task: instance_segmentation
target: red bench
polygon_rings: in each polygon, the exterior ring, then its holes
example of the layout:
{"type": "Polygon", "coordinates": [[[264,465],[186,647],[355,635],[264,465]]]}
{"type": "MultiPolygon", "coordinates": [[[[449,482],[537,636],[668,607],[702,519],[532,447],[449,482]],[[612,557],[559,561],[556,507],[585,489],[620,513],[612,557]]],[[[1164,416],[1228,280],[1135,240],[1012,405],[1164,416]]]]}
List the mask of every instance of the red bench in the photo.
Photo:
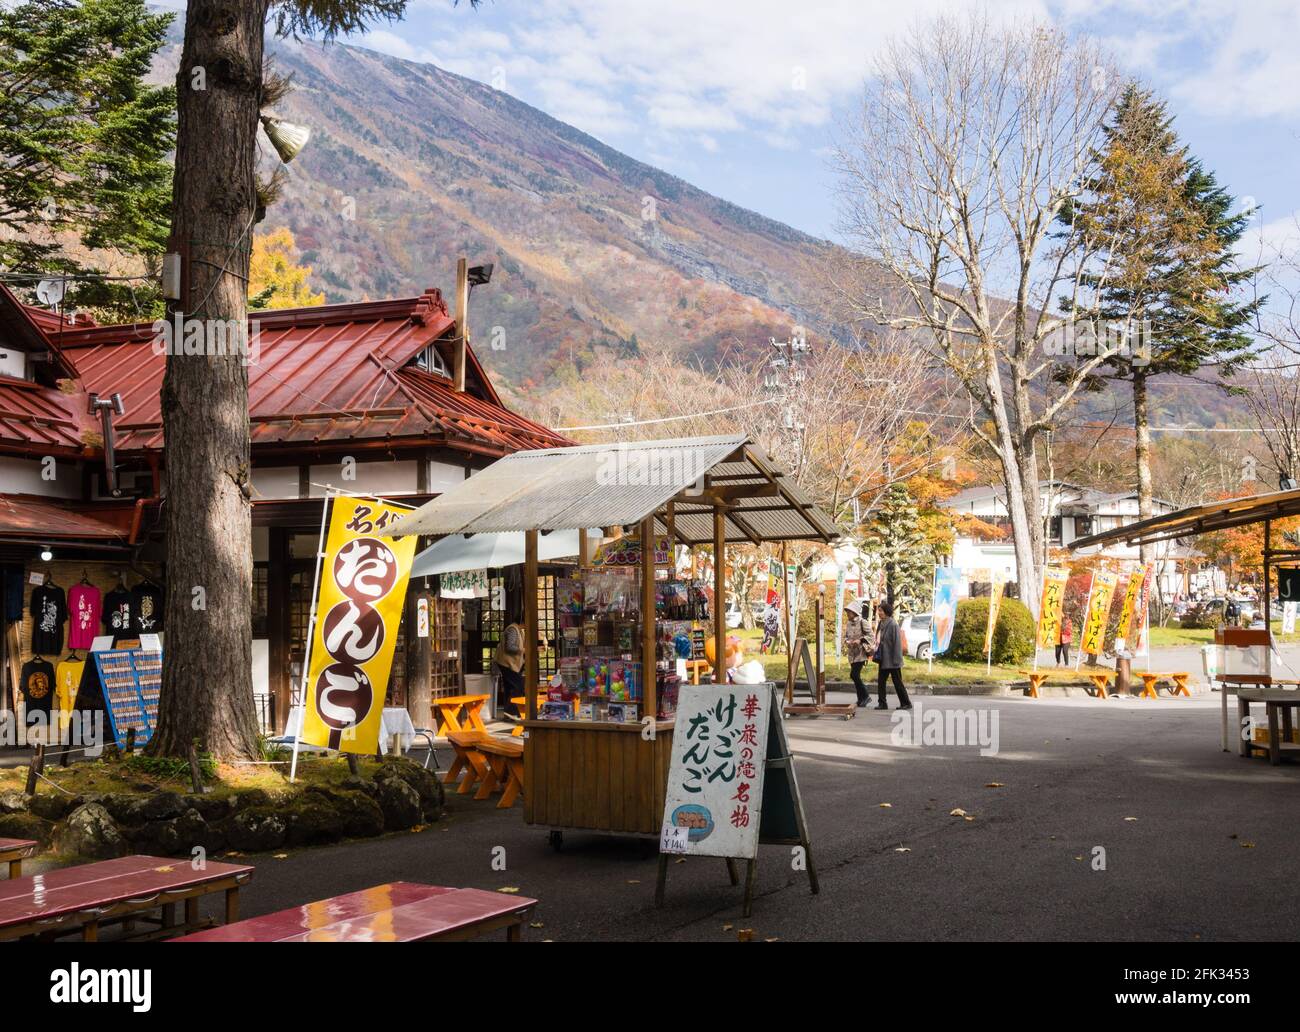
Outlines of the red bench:
{"type": "Polygon", "coordinates": [[[321,942],[467,940],[505,927],[508,941],[521,941],[523,925],[537,904],[535,899],[479,890],[394,882],[213,928],[173,940],[179,942],[321,942]]]}
{"type": "Polygon", "coordinates": [[[79,930],[86,941],[96,941],[100,924],[120,921],[129,924],[150,911],[161,908],[158,933],[166,935],[203,926],[198,915],[198,898],[206,894],[225,891],[226,921],[238,919],[238,888],[252,877],[253,867],[209,861],[199,870],[187,860],[150,856],[130,856],[11,879],[0,886],[0,940],[36,935],[52,937],[79,930]],[[175,920],[175,906],[179,901],[185,904],[185,923],[178,927],[175,920]]]}
{"type": "Polygon", "coordinates": [[[8,863],[8,876],[11,880],[21,876],[22,861],[35,853],[38,847],[38,842],[31,840],[0,838],[0,863],[8,863]]]}

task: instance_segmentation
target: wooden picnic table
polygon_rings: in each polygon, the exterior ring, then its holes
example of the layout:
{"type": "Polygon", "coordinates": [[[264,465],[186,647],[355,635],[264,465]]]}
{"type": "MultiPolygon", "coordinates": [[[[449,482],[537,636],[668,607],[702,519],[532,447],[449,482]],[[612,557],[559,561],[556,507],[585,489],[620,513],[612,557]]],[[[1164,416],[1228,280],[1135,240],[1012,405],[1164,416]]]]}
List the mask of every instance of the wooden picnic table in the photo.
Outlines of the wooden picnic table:
{"type": "Polygon", "coordinates": [[[79,930],[84,941],[96,941],[101,924],[130,920],[161,907],[158,934],[167,935],[201,926],[198,910],[199,897],[225,891],[225,920],[229,923],[238,920],[238,889],[252,877],[253,867],[209,861],[197,870],[188,859],[137,855],[58,869],[50,872],[13,879],[0,886],[0,940],[36,935],[53,937],[79,930]],[[184,925],[175,924],[175,904],[184,902],[184,925]]]}
{"type": "Polygon", "coordinates": [[[8,862],[8,876],[11,880],[21,877],[22,861],[36,852],[39,846],[37,841],[20,839],[0,838],[0,863],[8,862]]]}
{"type": "Polygon", "coordinates": [[[487,732],[480,713],[480,706],[489,699],[489,695],[462,695],[432,699],[435,725],[435,734],[445,734],[467,730],[487,732]]]}
{"type": "MultiPolygon", "coordinates": [[[[521,722],[514,727],[511,732],[512,737],[519,737],[523,735],[524,727],[522,722],[527,716],[526,706],[527,700],[526,696],[510,697],[510,702],[516,707],[518,717],[521,722]]],[[[541,710],[542,704],[547,700],[547,693],[543,691],[537,693],[537,710],[541,710]]]]}
{"type": "Polygon", "coordinates": [[[296,942],[453,941],[470,939],[505,927],[507,941],[521,941],[523,925],[538,904],[536,899],[479,890],[394,882],[183,936],[176,942],[296,942]]]}
{"type": "Polygon", "coordinates": [[[1276,765],[1280,763],[1282,752],[1300,752],[1300,744],[1293,741],[1293,723],[1291,710],[1300,706],[1300,690],[1271,686],[1267,687],[1240,687],[1237,691],[1239,723],[1242,732],[1239,738],[1239,754],[1244,757],[1250,756],[1253,749],[1265,747],[1248,739],[1246,731],[1250,717],[1250,706],[1252,702],[1261,702],[1265,705],[1268,725],[1269,739],[1267,746],[1270,763],[1276,765]]]}
{"type": "Polygon", "coordinates": [[[1097,698],[1109,698],[1109,684],[1114,675],[1113,671],[1083,671],[1049,669],[1040,671],[1020,670],[1020,674],[1029,680],[1028,698],[1040,698],[1039,690],[1046,681],[1055,678],[1068,678],[1077,679],[1082,676],[1091,682],[1097,693],[1097,698]]]}

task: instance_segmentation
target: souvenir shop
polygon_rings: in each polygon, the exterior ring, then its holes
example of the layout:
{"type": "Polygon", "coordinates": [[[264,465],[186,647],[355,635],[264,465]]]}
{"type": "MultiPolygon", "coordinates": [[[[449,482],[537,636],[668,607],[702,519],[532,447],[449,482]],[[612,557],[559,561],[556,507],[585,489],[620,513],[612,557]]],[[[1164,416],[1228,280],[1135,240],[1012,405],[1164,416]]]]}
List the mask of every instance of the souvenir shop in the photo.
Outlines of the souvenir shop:
{"type": "Polygon", "coordinates": [[[526,779],[524,821],[549,828],[556,844],[566,828],[647,836],[659,833],[678,695],[683,679],[716,676],[717,656],[725,670],[740,664],[714,602],[725,598],[727,546],[808,539],[829,544],[837,535],[834,526],[746,436],[729,436],[569,447],[514,453],[475,474],[470,484],[448,490],[385,532],[441,535],[459,545],[484,538],[519,556],[523,599],[539,601],[524,607],[523,717],[526,779]],[[540,592],[541,558],[570,550],[554,541],[572,536],[577,565],[556,580],[552,599],[540,592]],[[711,549],[713,582],[680,576],[679,550],[711,549]],[[555,672],[547,676],[541,666],[543,620],[554,619],[555,672]]]}

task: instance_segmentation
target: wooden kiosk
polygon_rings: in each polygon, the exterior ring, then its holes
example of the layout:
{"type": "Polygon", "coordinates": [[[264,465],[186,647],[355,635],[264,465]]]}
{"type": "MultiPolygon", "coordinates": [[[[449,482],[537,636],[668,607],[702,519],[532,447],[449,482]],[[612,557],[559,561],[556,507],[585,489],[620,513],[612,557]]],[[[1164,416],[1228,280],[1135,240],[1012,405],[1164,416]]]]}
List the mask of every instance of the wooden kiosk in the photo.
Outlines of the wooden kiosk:
{"type": "MultiPolygon", "coordinates": [[[[526,691],[524,821],[551,829],[553,845],[567,829],[657,837],[661,829],[673,731],[673,717],[663,715],[655,684],[663,662],[657,655],[655,541],[667,537],[669,565],[676,545],[712,547],[715,557],[712,583],[715,656],[726,655],[726,625],[719,617],[726,598],[725,556],[728,543],[760,544],[793,540],[832,541],[834,526],[745,435],[580,446],[512,453],[390,527],[389,535],[509,533],[523,535],[525,642],[538,641],[538,583],[539,537],[556,530],[579,530],[579,567],[589,564],[592,538],[637,537],[641,556],[638,586],[642,618],[633,650],[643,675],[638,721],[540,719],[536,690],[526,691]]],[[[528,648],[524,684],[541,689],[536,648],[528,648]]]]}

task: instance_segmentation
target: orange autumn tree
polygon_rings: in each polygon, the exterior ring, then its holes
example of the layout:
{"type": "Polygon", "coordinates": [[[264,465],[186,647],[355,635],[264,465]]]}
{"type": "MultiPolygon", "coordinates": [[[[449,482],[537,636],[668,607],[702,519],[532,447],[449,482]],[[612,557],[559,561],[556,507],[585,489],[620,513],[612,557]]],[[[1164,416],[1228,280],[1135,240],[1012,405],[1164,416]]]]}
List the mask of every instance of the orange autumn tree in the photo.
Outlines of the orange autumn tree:
{"type": "MultiPolygon", "coordinates": [[[[1253,580],[1263,573],[1264,523],[1258,522],[1201,535],[1196,546],[1218,566],[1227,570],[1229,585],[1248,575],[1253,580]]],[[[1300,539],[1300,516],[1272,521],[1273,543],[1275,547],[1280,544],[1284,536],[1291,537],[1293,542],[1300,539]]],[[[1251,482],[1246,490],[1221,493],[1215,500],[1226,500],[1253,495],[1266,489],[1262,485],[1251,482]]]]}
{"type": "Polygon", "coordinates": [[[249,307],[253,309],[283,309],[318,306],[325,303],[325,294],[311,291],[309,281],[313,267],[299,264],[299,255],[293,235],[287,227],[282,227],[255,236],[250,264],[249,283],[249,307]]]}

